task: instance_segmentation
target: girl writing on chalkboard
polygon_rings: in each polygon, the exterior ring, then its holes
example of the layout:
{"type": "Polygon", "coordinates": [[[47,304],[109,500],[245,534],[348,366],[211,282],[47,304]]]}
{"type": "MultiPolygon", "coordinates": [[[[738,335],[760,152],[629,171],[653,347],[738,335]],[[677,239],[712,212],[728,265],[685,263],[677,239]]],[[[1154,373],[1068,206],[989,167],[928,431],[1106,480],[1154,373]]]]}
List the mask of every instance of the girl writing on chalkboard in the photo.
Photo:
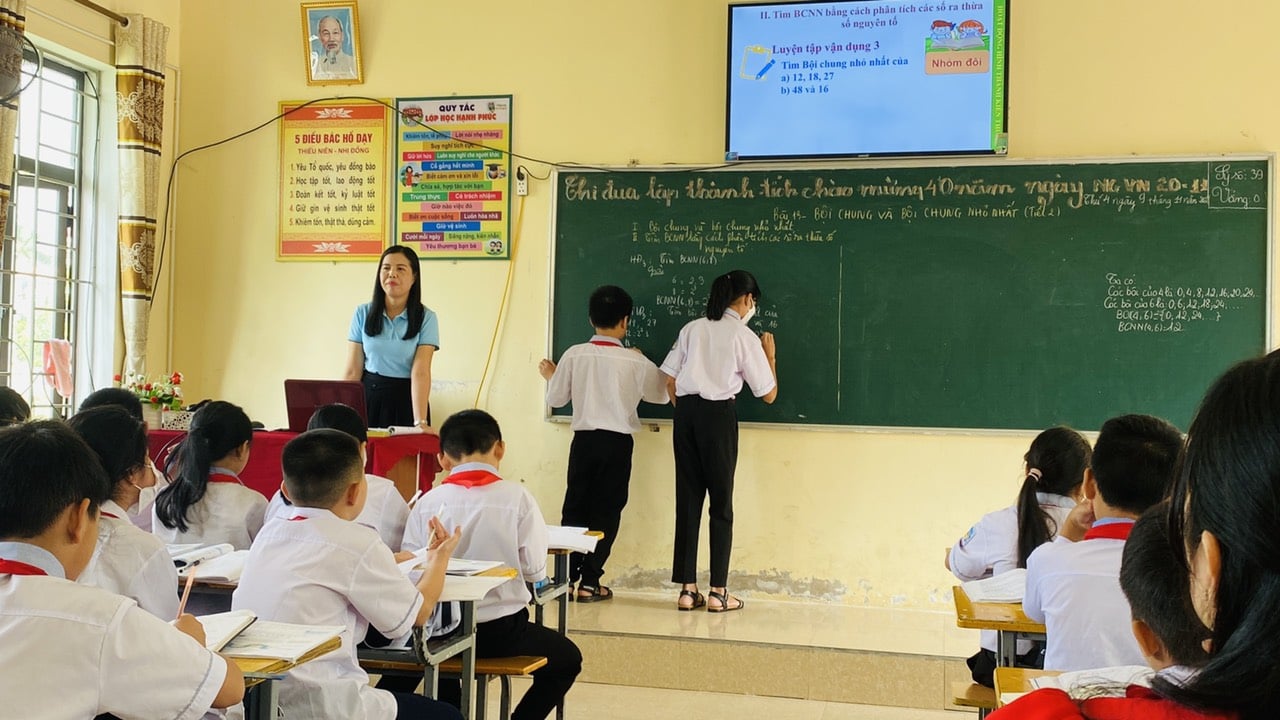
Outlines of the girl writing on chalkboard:
{"type": "MultiPolygon", "coordinates": [[[[1040,545],[1053,539],[1078,500],[1085,470],[1091,461],[1091,449],[1087,440],[1073,429],[1060,426],[1045,430],[1035,438],[1024,456],[1024,478],[1016,503],[1009,507],[984,515],[947,553],[945,564],[960,580],[969,581],[1003,573],[1016,568],[1025,568],[1027,557],[1040,545]]],[[[996,631],[983,631],[980,651],[967,660],[974,681],[992,688],[996,663],[997,635],[996,631]]],[[[1029,641],[1019,641],[1018,652],[1024,656],[1031,654],[1035,647],[1029,641]]]]}
{"type": "Polygon", "coordinates": [[[738,433],[735,398],[746,381],[755,396],[770,404],[777,396],[775,340],[770,332],[758,336],[747,327],[761,293],[755,278],[747,271],[735,270],[715,278],[707,301],[705,317],[686,323],[660,369],[667,375],[668,392],[675,406],[673,440],[676,474],[676,515],[672,581],[683,585],[676,605],[682,612],[705,606],[711,613],[741,610],[745,603],[727,592],[733,520],[732,497],[738,445],[738,433]],[[696,558],[703,501],[708,497],[711,559],[710,602],[696,589],[696,558]]]}

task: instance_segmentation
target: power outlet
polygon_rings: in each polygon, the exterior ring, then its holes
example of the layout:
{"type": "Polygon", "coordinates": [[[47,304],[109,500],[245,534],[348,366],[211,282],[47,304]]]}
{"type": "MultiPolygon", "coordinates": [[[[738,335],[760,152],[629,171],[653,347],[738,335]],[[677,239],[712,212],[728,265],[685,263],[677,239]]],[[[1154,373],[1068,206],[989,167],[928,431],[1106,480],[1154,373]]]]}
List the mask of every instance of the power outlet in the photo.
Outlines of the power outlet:
{"type": "Polygon", "coordinates": [[[523,167],[516,168],[516,192],[517,196],[527,196],[529,191],[527,174],[523,167]]]}

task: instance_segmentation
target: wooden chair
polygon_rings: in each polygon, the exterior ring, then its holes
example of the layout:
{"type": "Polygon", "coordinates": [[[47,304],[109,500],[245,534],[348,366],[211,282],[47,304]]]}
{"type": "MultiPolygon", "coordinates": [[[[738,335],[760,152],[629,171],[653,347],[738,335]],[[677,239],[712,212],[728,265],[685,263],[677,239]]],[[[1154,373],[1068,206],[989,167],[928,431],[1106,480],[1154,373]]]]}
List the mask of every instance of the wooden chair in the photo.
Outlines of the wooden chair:
{"type": "Polygon", "coordinates": [[[951,687],[953,696],[953,702],[956,706],[977,708],[979,718],[984,718],[997,707],[997,698],[995,690],[976,683],[966,683],[962,681],[952,683],[951,687]]]}
{"type": "MultiPolygon", "coordinates": [[[[509,720],[511,708],[511,677],[526,676],[547,664],[547,658],[540,656],[513,656],[509,657],[476,659],[475,673],[477,680],[476,691],[476,717],[482,720],[485,716],[487,701],[486,689],[489,681],[496,678],[500,684],[499,720],[509,720]]],[[[400,660],[361,658],[360,665],[368,672],[378,674],[421,675],[425,666],[417,662],[400,660]]],[[[453,658],[442,663],[438,668],[444,677],[457,677],[462,669],[461,659],[453,658]]]]}

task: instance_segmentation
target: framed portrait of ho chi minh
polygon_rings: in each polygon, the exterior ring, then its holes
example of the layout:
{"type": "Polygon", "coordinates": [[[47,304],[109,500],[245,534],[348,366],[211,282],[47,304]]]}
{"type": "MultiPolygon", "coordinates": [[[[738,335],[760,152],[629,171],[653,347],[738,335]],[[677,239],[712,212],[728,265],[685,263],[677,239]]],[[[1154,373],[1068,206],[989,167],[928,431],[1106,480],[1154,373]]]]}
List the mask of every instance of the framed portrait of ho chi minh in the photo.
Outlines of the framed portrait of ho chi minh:
{"type": "Polygon", "coordinates": [[[301,4],[301,12],[304,52],[307,70],[308,85],[359,84],[363,82],[357,1],[350,0],[345,2],[310,2],[301,4]]]}

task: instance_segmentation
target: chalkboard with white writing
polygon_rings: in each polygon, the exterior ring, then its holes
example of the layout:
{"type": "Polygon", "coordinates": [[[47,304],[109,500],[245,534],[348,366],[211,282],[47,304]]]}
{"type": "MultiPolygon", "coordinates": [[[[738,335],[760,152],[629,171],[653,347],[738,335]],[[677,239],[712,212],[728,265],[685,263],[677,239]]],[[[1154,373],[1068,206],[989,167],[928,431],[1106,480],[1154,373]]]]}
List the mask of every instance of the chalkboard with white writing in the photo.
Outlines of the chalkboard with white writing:
{"type": "MultiPolygon", "coordinates": [[[[773,406],[740,395],[738,417],[747,422],[880,427],[1034,429],[1060,423],[1093,430],[1115,413],[1159,414],[1185,429],[1208,383],[1235,362],[1262,352],[1267,344],[1271,158],[1214,158],[800,169],[559,171],[555,177],[552,350],[555,355],[590,336],[586,299],[598,284],[622,285],[636,300],[628,341],[660,364],[684,323],[702,314],[710,284],[716,276],[737,267],[754,272],[764,292],[751,328],[776,334],[780,392],[773,406]]],[[[642,418],[670,417],[669,408],[641,405],[642,418]]]]}

